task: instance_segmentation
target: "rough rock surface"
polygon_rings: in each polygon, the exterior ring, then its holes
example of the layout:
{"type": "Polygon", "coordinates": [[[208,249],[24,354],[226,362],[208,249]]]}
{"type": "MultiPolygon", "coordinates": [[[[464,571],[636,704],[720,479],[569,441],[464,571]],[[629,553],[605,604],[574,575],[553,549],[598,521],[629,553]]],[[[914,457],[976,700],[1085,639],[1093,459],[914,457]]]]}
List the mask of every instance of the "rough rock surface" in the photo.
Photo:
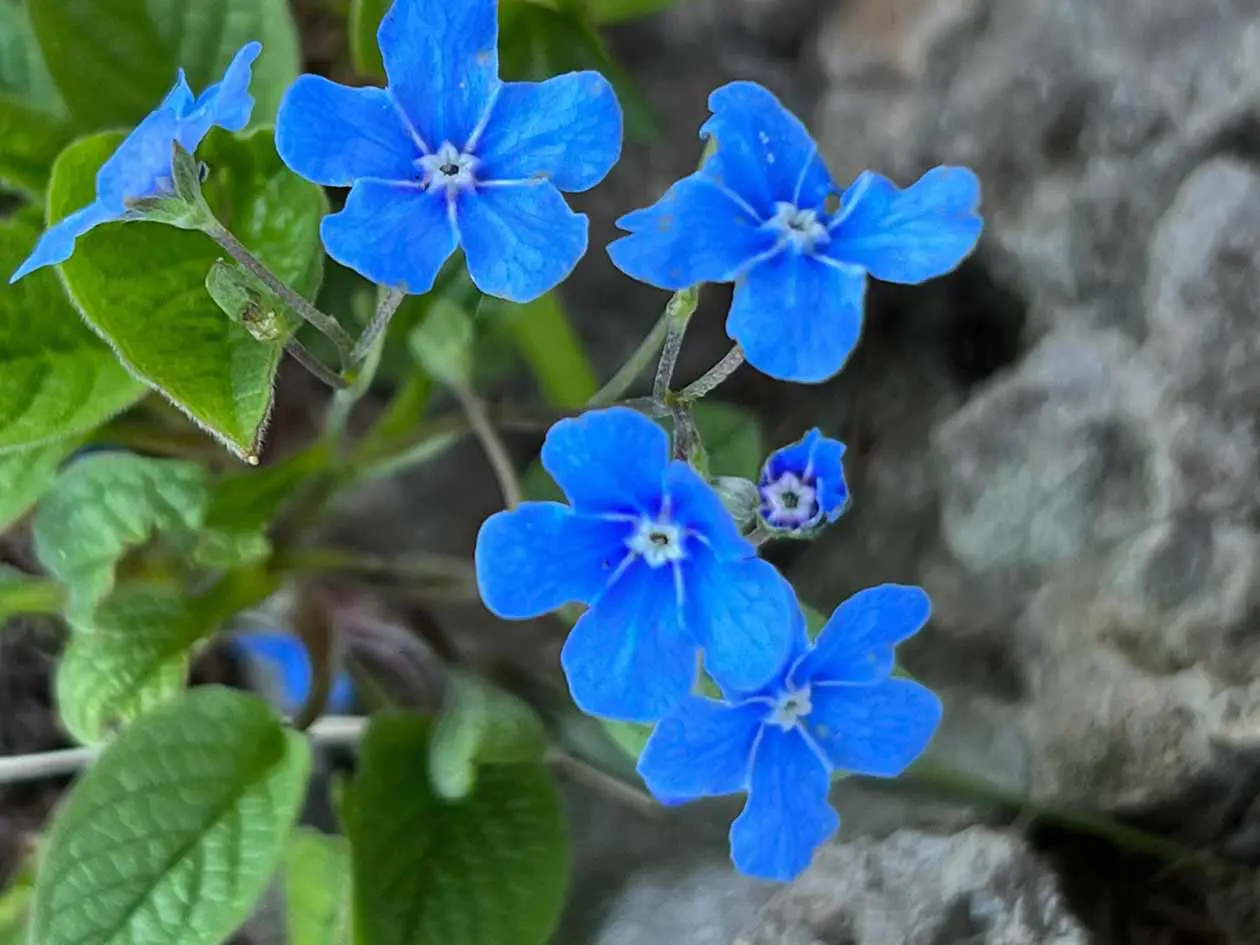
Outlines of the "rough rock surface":
{"type": "Polygon", "coordinates": [[[756,922],[734,940],[739,945],[939,945],[965,942],[969,945],[1085,945],[1092,939],[1067,910],[1054,873],[1029,853],[1019,837],[975,826],[948,837],[903,829],[881,841],[865,840],[824,848],[808,872],[769,902],[756,922]]]}

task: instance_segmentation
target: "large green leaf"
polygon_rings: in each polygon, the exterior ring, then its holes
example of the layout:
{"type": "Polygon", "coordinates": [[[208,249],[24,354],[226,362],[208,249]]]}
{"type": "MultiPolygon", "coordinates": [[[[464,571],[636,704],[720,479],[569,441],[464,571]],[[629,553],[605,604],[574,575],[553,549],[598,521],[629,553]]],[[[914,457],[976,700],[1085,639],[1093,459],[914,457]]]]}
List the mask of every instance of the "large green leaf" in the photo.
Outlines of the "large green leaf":
{"type": "Polygon", "coordinates": [[[55,816],[36,887],[30,945],[218,945],[244,920],[271,878],[305,795],[311,753],[304,737],[285,730],[265,703],[253,696],[214,687],[199,689],[144,716],[122,734],[80,780],[55,816]]]}
{"type": "Polygon", "coordinates": [[[291,835],[284,865],[284,883],[287,942],[291,945],[341,945],[349,941],[350,858],[348,845],[344,837],[325,834],[309,828],[299,828],[291,835]]]}
{"type": "Polygon", "coordinates": [[[190,646],[207,631],[189,612],[181,595],[173,588],[143,585],[121,588],[100,605],[93,616],[91,631],[73,635],[58,665],[56,691],[59,714],[68,732],[84,744],[103,742],[114,724],[129,722],[158,705],[171,700],[182,690],[187,676],[190,646]]]}
{"type": "MultiPolygon", "coordinates": [[[[88,432],[142,397],[146,389],[131,377],[104,343],[95,337],[73,309],[52,270],[40,270],[11,286],[0,287],[0,450],[28,447],[88,432]]],[[[23,218],[0,222],[0,277],[14,271],[38,239],[38,231],[23,218]]]]}
{"type": "MultiPolygon", "coordinates": [[[[274,380],[283,344],[260,342],[224,315],[203,287],[206,274],[222,252],[207,236],[151,223],[128,223],[102,226],[79,239],[75,255],[61,267],[66,286],[88,322],[113,346],[123,362],[237,454],[252,459],[258,454],[261,432],[271,408],[274,380]]],[[[277,157],[269,130],[262,129],[244,140],[221,134],[209,140],[202,154],[213,163],[206,196],[220,218],[284,280],[311,293],[318,279],[319,221],[327,207],[323,191],[288,172],[277,157]]],[[[77,141],[57,159],[49,192],[49,220],[57,220],[93,200],[95,171],[120,141],[117,135],[106,133],[77,141]]]]}
{"type": "Polygon", "coordinates": [[[161,102],[182,67],[195,94],[219,80],[235,53],[248,41],[261,40],[264,51],[254,68],[251,88],[257,102],[253,120],[264,123],[273,117],[285,89],[296,78],[300,65],[297,33],[286,0],[212,0],[194,3],[189,0],[35,0],[30,9],[31,19],[51,75],[74,116],[88,129],[135,124],[161,102]]]}
{"type": "Polygon", "coordinates": [[[127,550],[141,545],[159,532],[186,543],[201,525],[205,512],[207,493],[206,471],[194,462],[149,459],[123,453],[99,453],[84,458],[65,469],[37,510],[34,525],[34,545],[37,556],[48,572],[70,587],[69,615],[73,623],[86,622],[94,606],[111,591],[114,580],[114,566],[127,550]]]}
{"type": "Polygon", "coordinates": [[[49,74],[31,28],[23,0],[0,0],[0,93],[5,93],[41,112],[58,112],[63,108],[60,98],[49,74]]]}
{"type": "Polygon", "coordinates": [[[540,762],[489,766],[480,771],[475,789],[466,799],[453,803],[439,799],[428,782],[428,725],[423,719],[389,714],[375,718],[363,744],[359,774],[345,795],[346,823],[352,847],[356,941],[378,945],[538,945],[547,940],[558,918],[567,881],[567,846],[556,791],[547,770],[540,762]]]}
{"type": "Polygon", "coordinates": [[[62,440],[43,446],[23,450],[0,453],[0,533],[8,528],[17,520],[28,512],[53,484],[60,464],[78,445],[78,440],[62,440]]]}

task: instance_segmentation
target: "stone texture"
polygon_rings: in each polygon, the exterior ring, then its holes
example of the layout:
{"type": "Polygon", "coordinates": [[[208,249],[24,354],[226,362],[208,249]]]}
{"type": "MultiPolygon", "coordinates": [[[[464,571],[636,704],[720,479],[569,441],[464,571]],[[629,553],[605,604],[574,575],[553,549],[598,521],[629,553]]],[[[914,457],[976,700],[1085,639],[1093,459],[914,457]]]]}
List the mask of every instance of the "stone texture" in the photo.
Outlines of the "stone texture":
{"type": "Polygon", "coordinates": [[[948,837],[903,829],[881,841],[867,840],[825,848],[797,883],[772,898],[755,924],[735,939],[736,945],[938,945],[967,942],[971,945],[1085,945],[1092,939],[1067,910],[1053,873],[1029,852],[1020,837],[975,826],[948,837]]]}

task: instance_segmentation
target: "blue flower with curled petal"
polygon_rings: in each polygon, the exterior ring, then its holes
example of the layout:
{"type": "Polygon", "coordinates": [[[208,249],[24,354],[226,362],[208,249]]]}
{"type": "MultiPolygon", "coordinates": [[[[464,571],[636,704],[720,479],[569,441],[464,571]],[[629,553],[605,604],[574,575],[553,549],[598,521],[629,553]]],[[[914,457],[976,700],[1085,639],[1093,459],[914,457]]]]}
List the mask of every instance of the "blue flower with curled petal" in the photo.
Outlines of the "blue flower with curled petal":
{"type": "Polygon", "coordinates": [[[173,144],[177,141],[192,154],[213,126],[237,132],[247,125],[255,102],[249,92],[252,65],[263,48],[255,41],[241,48],[229,65],[222,81],[209,87],[195,98],[181,68],[176,82],[159,107],[142,120],[97,172],[95,201],[48,228],[33,251],[9,280],[12,284],[34,270],[70,259],[77,238],[100,224],[129,219],[128,201],[160,195],[171,190],[173,144]]]}
{"type": "Polygon", "coordinates": [[[842,458],[846,448],[840,442],[823,436],[818,428],[813,428],[800,441],[773,452],[763,466],[758,485],[760,499],[759,516],[772,529],[789,533],[807,532],[826,522],[835,521],[848,508],[850,495],[843,475],[842,458]]]}
{"type": "Polygon", "coordinates": [[[858,593],[836,609],[811,648],[808,642],[804,617],[797,608],[789,628],[794,650],[777,677],[753,693],[725,689],[725,701],[692,696],[655,727],[637,766],[651,792],[666,803],[747,791],[747,803],[729,831],[735,867],[749,875],[779,881],[790,881],[808,866],[816,849],[839,827],[839,817],[827,802],[832,773],[839,771],[884,778],[897,777],[924,751],[940,722],[942,706],[932,691],[910,680],[892,677],[895,645],[917,632],[928,619],[931,604],[923,591],[915,587],[884,585],[858,593]]]}
{"type": "Polygon", "coordinates": [[[477,579],[483,602],[496,615],[510,619],[535,617],[574,601],[589,606],[565,642],[561,659],[574,700],[585,712],[615,719],[646,722],[661,718],[686,698],[696,680],[699,649],[711,675],[729,685],[749,690],[765,683],[779,669],[792,641],[783,631],[797,606],[789,584],[744,540],[713,489],[687,464],[670,458],[668,436],[651,420],[627,408],[612,408],[561,421],[548,431],[541,462],[565,493],[570,503],[530,502],[488,518],[478,534],[475,557],[477,579]]]}
{"type": "MultiPolygon", "coordinates": [[[[259,675],[267,694],[277,702],[282,711],[293,714],[301,710],[309,697],[313,684],[313,674],[309,656],[303,642],[291,634],[279,632],[242,632],[231,637],[231,645],[259,675]]],[[[354,706],[354,692],[352,679],[343,671],[334,680],[324,710],[336,713],[349,711],[354,706]]]]}
{"type": "Polygon", "coordinates": [[[277,118],[277,148],[284,162],[301,176],[325,186],[352,187],[344,209],[324,219],[321,232],[327,253],[373,282],[419,294],[429,291],[441,266],[458,245],[463,247],[471,279],[483,293],[518,302],[530,301],[557,285],[574,267],[587,248],[587,217],[571,211],[560,192],[582,192],[601,182],[621,154],[622,112],[610,84],[598,72],[573,72],[538,83],[502,83],[498,76],[496,0],[397,0],[380,25],[378,36],[389,88],[350,88],[313,75],[302,75],[286,95],[277,118]]]}
{"type": "Polygon", "coordinates": [[[981,230],[979,181],[969,169],[943,166],[932,169],[904,191],[879,174],[865,172],[840,196],[837,210],[828,208],[838,191],[805,127],[765,89],[751,82],[733,82],[713,92],[708,102],[712,115],[700,133],[716,137],[716,150],[700,170],[675,184],[654,206],[625,215],[617,224],[632,234],[609,245],[612,261],[632,278],[675,291],[703,282],[735,282],[736,288],[726,327],[753,367],[782,381],[819,382],[838,372],[859,340],[867,275],[893,283],[916,284],[952,271],[973,250],[981,230]]]}

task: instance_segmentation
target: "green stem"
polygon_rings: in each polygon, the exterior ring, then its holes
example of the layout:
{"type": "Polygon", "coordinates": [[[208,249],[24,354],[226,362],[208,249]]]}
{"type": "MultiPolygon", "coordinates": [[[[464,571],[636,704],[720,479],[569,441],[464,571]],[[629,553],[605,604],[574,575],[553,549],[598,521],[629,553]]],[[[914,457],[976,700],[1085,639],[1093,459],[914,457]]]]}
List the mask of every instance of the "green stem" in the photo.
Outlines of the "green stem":
{"type": "Polygon", "coordinates": [[[653,385],[653,399],[658,403],[666,403],[669,396],[671,381],[689,322],[697,307],[699,294],[698,287],[691,287],[674,294],[667,304],[665,312],[666,326],[666,334],[664,344],[653,385]]]}
{"type": "Polygon", "coordinates": [[[685,403],[692,403],[704,397],[727,379],[743,364],[745,359],[741,348],[736,344],[723,358],[701,377],[677,394],[676,400],[685,403]]]}
{"type": "Polygon", "coordinates": [[[336,346],[344,362],[349,358],[354,348],[354,342],[335,318],[321,311],[287,285],[249,251],[229,230],[216,220],[205,232],[221,246],[230,256],[263,284],[300,317],[329,338],[336,346]]]}
{"type": "Polygon", "coordinates": [[[459,400],[468,420],[470,428],[481,444],[499,483],[506,508],[511,509],[519,505],[523,498],[520,485],[513,462],[497,430],[491,422],[484,405],[479,396],[465,384],[455,384],[451,387],[459,400]]]}
{"type": "Polygon", "coordinates": [[[398,309],[406,297],[405,293],[396,289],[388,289],[382,292],[374,317],[353,347],[350,358],[350,369],[355,372],[368,356],[378,338],[384,333],[398,309]]]}
{"type": "Polygon", "coordinates": [[[3,599],[3,609],[5,614],[38,615],[51,615],[60,613],[66,601],[66,589],[59,583],[50,579],[32,579],[18,581],[0,586],[0,593],[3,599]]]}
{"type": "Polygon", "coordinates": [[[1105,815],[1047,805],[964,772],[930,760],[922,760],[914,765],[902,779],[912,784],[916,782],[964,799],[979,801],[1014,812],[1024,821],[1049,823],[1076,833],[1098,837],[1120,848],[1144,854],[1173,866],[1181,866],[1193,863],[1213,871],[1242,874],[1247,872],[1244,867],[1208,852],[1194,850],[1174,841],[1131,827],[1105,815]]]}
{"type": "Polygon", "coordinates": [[[322,364],[297,338],[291,338],[285,345],[285,350],[297,363],[323,383],[337,391],[344,390],[348,386],[346,380],[322,364]]]}
{"type": "Polygon", "coordinates": [[[277,559],[276,566],[285,571],[310,574],[337,573],[388,579],[462,582],[471,585],[474,581],[473,569],[468,561],[452,556],[430,553],[414,553],[395,558],[361,554],[347,549],[331,548],[296,548],[277,559]]]}

